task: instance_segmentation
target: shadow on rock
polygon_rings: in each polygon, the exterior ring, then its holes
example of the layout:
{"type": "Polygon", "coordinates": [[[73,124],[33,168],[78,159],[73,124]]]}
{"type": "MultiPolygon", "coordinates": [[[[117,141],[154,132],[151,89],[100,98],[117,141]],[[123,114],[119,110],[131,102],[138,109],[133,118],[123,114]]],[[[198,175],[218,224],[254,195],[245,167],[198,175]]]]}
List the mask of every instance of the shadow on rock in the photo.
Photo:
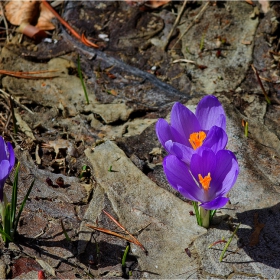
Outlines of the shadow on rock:
{"type": "MultiPolygon", "coordinates": [[[[52,241],[52,239],[36,239],[20,236],[18,245],[24,252],[28,252],[29,256],[36,256],[48,263],[54,268],[63,264],[67,265],[68,269],[73,270],[81,269],[95,275],[109,275],[112,273],[122,277],[123,275],[123,269],[121,264],[125,246],[121,246],[103,241],[94,242],[96,241],[89,242],[80,240],[78,241],[68,241],[65,239],[57,241],[52,241]],[[85,242],[86,248],[85,252],[77,256],[77,246],[84,242],[85,242]],[[82,266],[78,264],[78,262],[82,264],[82,266]]],[[[133,271],[138,265],[136,256],[129,255],[126,262],[126,268],[133,271]]]]}
{"type": "Polygon", "coordinates": [[[254,261],[262,263],[268,266],[276,268],[280,268],[280,257],[279,259],[280,251],[280,203],[279,203],[269,208],[259,209],[247,211],[240,213],[236,214],[239,222],[243,225],[247,225],[249,227],[245,228],[243,227],[238,230],[237,234],[239,238],[239,245],[254,261]]]}

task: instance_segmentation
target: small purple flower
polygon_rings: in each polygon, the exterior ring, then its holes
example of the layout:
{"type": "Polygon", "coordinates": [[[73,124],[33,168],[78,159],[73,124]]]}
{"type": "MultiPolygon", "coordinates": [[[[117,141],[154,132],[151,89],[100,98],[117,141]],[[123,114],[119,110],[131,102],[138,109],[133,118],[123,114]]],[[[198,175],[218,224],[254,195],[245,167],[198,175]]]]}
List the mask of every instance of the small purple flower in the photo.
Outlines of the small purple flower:
{"type": "Polygon", "coordinates": [[[202,203],[199,206],[207,210],[214,210],[222,207],[227,203],[228,199],[226,195],[233,186],[237,178],[239,171],[238,163],[233,153],[227,150],[220,150],[215,154],[210,148],[201,148],[197,153],[192,156],[189,167],[174,155],[168,155],[164,160],[163,165],[166,176],[171,186],[188,199],[194,201],[202,203]]]}
{"type": "Polygon", "coordinates": [[[9,142],[6,144],[3,138],[0,135],[0,202],[4,201],[3,200],[3,190],[5,182],[13,167],[14,167],[15,161],[15,156],[14,151],[12,146],[9,142]]]}
{"type": "Polygon", "coordinates": [[[226,118],[225,113],[221,104],[215,96],[210,95],[203,98],[198,105],[195,114],[179,102],[175,103],[171,112],[171,124],[169,125],[167,121],[163,119],[159,119],[156,125],[156,133],[160,142],[169,154],[173,154],[186,163],[189,164],[192,156],[195,153],[202,147],[207,147],[213,150],[215,153],[220,150],[225,148],[228,139],[225,131],[226,127],[226,118]]]}

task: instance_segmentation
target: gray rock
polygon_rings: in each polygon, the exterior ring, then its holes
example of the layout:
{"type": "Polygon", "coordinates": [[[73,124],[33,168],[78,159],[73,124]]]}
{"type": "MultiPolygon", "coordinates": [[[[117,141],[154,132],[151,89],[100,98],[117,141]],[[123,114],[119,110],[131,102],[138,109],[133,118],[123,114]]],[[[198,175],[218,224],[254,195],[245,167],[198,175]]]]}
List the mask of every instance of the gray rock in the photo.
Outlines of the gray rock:
{"type": "Polygon", "coordinates": [[[250,19],[249,15],[253,9],[244,2],[238,1],[231,1],[226,3],[226,9],[221,9],[209,5],[203,15],[203,20],[197,23],[195,19],[198,13],[202,8],[198,7],[198,12],[191,16],[179,27],[182,34],[187,30],[188,26],[194,22],[196,22],[194,25],[182,39],[182,51],[186,59],[194,61],[198,64],[208,67],[203,70],[196,66],[189,64],[187,66],[188,71],[190,72],[195,83],[192,84],[193,90],[203,92],[209,94],[226,90],[235,89],[242,81],[251,62],[251,58],[254,44],[253,43],[254,36],[258,23],[258,18],[254,19],[250,19]],[[225,39],[227,44],[223,45],[221,41],[217,42],[217,36],[221,36],[221,40],[225,39]],[[221,56],[217,57],[218,43],[221,50],[221,56]],[[199,49],[202,41],[204,46],[203,52],[199,49]]]}
{"type": "MultiPolygon", "coordinates": [[[[120,223],[127,228],[130,232],[134,232],[152,223],[139,234],[139,240],[145,247],[148,251],[148,256],[138,247],[132,244],[132,253],[138,257],[138,262],[143,273],[143,278],[176,278],[182,273],[197,266],[194,260],[188,257],[184,250],[200,234],[207,231],[203,228],[197,226],[195,218],[188,213],[193,209],[190,205],[177,198],[151,181],[139,170],[113,142],[108,141],[103,144],[95,148],[94,153],[89,149],[85,151],[86,155],[92,164],[96,181],[109,199],[120,223]],[[107,170],[111,164],[113,172],[107,170]]],[[[86,216],[90,213],[91,219],[95,221],[103,206],[100,198],[102,191],[97,189],[99,199],[94,201],[95,196],[90,204],[86,216]]]]}

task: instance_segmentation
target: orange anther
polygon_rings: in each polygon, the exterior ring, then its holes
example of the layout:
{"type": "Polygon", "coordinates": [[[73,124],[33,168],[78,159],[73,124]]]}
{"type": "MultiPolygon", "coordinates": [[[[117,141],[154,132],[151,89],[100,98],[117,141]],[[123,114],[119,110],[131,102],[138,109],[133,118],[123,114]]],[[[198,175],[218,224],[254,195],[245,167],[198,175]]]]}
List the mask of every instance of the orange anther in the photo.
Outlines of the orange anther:
{"type": "Polygon", "coordinates": [[[208,175],[203,178],[201,175],[202,174],[198,174],[199,181],[205,191],[208,191],[210,187],[210,183],[212,178],[211,177],[210,173],[208,173],[208,175]]]}
{"type": "Polygon", "coordinates": [[[206,133],[202,131],[198,132],[196,132],[191,134],[190,137],[189,141],[193,148],[195,150],[201,146],[202,146],[203,142],[206,137],[206,133]]]}

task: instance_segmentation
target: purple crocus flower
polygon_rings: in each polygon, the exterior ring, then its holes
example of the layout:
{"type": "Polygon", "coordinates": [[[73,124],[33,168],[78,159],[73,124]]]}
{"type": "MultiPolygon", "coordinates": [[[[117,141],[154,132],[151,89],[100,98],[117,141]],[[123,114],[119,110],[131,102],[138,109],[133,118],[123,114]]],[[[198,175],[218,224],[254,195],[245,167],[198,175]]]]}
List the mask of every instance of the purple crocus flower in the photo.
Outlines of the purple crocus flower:
{"type": "Polygon", "coordinates": [[[156,125],[156,133],[159,140],[168,153],[175,155],[180,159],[189,165],[192,155],[195,153],[202,147],[206,147],[210,148],[215,152],[225,148],[228,139],[225,131],[226,127],[226,118],[225,113],[221,104],[215,96],[210,95],[203,98],[199,103],[194,114],[185,106],[178,102],[174,104],[171,113],[171,125],[165,119],[159,119],[156,125]]]}
{"type": "Polygon", "coordinates": [[[15,161],[15,156],[14,151],[12,146],[9,142],[6,144],[3,138],[0,135],[0,202],[4,201],[3,200],[3,190],[5,182],[13,167],[14,167],[15,161]]]}
{"type": "Polygon", "coordinates": [[[239,171],[238,163],[233,153],[227,150],[221,150],[215,153],[209,148],[201,148],[197,153],[192,156],[189,166],[173,155],[168,155],[164,160],[163,165],[166,176],[171,186],[182,194],[187,199],[201,203],[199,206],[207,210],[214,210],[222,207],[227,203],[228,199],[226,195],[233,186],[237,178],[239,171]]]}

